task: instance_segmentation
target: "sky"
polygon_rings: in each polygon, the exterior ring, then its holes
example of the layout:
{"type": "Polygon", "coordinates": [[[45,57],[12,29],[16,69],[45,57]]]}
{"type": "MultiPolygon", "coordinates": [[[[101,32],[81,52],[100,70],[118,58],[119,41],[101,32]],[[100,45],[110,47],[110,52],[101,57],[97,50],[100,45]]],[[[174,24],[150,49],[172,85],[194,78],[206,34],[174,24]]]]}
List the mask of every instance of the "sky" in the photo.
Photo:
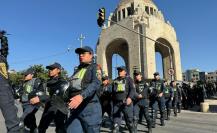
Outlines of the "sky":
{"type": "MultiPolygon", "coordinates": [[[[80,42],[78,39],[81,33],[85,36],[85,38],[82,44],[90,46],[95,49],[98,37],[101,31],[96,22],[98,9],[102,7],[106,7],[106,16],[113,12],[120,0],[40,0],[0,0],[1,9],[0,20],[0,28],[5,30],[12,35],[8,35],[10,53],[8,60],[11,69],[18,71],[26,69],[30,66],[36,64],[42,64],[45,66],[58,61],[71,75],[74,67],[79,64],[78,57],[74,52],[75,48],[80,47],[80,42]]],[[[217,7],[216,9],[217,1],[215,0],[206,1],[202,0],[154,0],[155,3],[162,12],[165,18],[172,24],[176,31],[179,43],[180,42],[182,70],[194,68],[198,68],[202,71],[206,71],[208,72],[217,70],[217,63],[216,59],[217,55],[216,49],[217,35],[217,7]]],[[[163,68],[159,65],[157,65],[157,71],[163,68]]],[[[157,54],[157,61],[160,62],[159,56],[157,54]]]]}

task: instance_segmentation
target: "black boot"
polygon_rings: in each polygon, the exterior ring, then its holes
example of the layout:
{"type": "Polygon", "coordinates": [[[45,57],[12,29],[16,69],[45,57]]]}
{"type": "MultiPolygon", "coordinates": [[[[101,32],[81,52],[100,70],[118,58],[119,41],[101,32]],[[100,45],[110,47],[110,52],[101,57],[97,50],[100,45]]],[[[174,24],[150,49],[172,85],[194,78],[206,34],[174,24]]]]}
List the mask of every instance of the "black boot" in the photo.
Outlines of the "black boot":
{"type": "Polygon", "coordinates": [[[161,120],[161,126],[165,126],[165,124],[164,120],[161,120]]]}
{"type": "Polygon", "coordinates": [[[127,125],[129,132],[130,133],[135,133],[135,130],[137,133],[137,129],[135,127],[134,123],[131,123],[127,124],[127,125]]]}
{"type": "Polygon", "coordinates": [[[167,120],[171,120],[170,119],[171,110],[169,108],[167,111],[167,120]]]}
{"type": "Polygon", "coordinates": [[[148,128],[148,133],[152,133],[152,128],[148,128]]]}
{"type": "Polygon", "coordinates": [[[138,123],[136,121],[134,124],[134,133],[137,133],[137,129],[138,123]]]}
{"type": "Polygon", "coordinates": [[[161,109],[160,112],[161,116],[160,120],[161,122],[161,126],[165,126],[165,123],[164,122],[166,113],[165,109],[161,109]]]}
{"type": "Polygon", "coordinates": [[[178,113],[181,113],[181,106],[183,105],[179,104],[178,105],[178,113]]]}
{"type": "Polygon", "coordinates": [[[174,115],[176,118],[177,114],[177,107],[174,107],[174,115]]]}
{"type": "Polygon", "coordinates": [[[113,128],[112,133],[119,133],[119,125],[117,124],[115,124],[113,128]]]}
{"type": "Polygon", "coordinates": [[[30,133],[38,133],[38,129],[36,128],[34,129],[30,129],[30,133]]]}
{"type": "Polygon", "coordinates": [[[156,110],[152,110],[152,128],[155,128],[156,120],[157,113],[156,110]]]}

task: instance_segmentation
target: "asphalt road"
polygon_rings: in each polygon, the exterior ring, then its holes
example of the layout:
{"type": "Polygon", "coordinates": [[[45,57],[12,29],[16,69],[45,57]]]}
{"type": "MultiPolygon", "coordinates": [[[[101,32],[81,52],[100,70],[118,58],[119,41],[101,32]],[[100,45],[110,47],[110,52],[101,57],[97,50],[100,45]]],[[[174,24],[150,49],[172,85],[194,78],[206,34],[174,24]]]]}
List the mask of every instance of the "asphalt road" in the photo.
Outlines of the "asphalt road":
{"type": "MultiPolygon", "coordinates": [[[[158,118],[156,128],[153,129],[153,133],[217,133],[217,113],[204,113],[191,111],[187,111],[183,110],[181,114],[178,114],[178,117],[171,116],[171,120],[170,121],[166,121],[166,126],[164,127],[162,127],[158,124],[160,124],[160,120],[158,118]]],[[[5,129],[4,119],[1,113],[0,114],[0,132],[2,133],[6,133],[6,127],[5,129]]],[[[139,128],[138,131],[139,133],[143,133],[147,132],[147,127],[146,129],[145,124],[146,126],[145,119],[142,124],[139,124],[139,128]]],[[[37,122],[39,122],[42,113],[42,109],[41,109],[37,112],[36,116],[37,118],[37,122]]],[[[111,130],[108,128],[101,128],[101,132],[104,133],[109,133],[111,130]]],[[[47,131],[47,133],[54,133],[55,131],[53,126],[51,126],[47,131]]],[[[20,104],[18,107],[19,111],[18,115],[20,116],[22,111],[20,104]]],[[[129,131],[123,127],[123,133],[127,133],[129,131]]]]}

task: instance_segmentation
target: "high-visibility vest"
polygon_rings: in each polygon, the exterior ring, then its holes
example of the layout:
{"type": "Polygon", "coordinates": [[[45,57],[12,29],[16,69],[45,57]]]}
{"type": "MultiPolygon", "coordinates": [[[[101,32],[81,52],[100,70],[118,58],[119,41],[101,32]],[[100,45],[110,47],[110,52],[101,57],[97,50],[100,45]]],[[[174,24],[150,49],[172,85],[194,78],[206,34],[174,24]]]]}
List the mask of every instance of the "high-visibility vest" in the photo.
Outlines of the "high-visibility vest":
{"type": "Polygon", "coordinates": [[[71,83],[72,87],[72,91],[78,91],[82,90],[82,81],[87,70],[87,68],[83,68],[80,70],[74,75],[72,77],[71,83]]]}

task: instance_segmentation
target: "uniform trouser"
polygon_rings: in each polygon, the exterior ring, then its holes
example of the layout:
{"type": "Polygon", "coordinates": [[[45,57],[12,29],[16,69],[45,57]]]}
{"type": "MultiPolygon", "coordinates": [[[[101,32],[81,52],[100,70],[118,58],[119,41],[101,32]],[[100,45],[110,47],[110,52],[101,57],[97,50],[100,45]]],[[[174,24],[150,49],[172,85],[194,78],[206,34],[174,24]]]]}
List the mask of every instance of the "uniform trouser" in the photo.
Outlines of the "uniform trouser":
{"type": "Polygon", "coordinates": [[[170,119],[171,110],[172,106],[172,103],[171,98],[165,98],[165,102],[167,114],[167,119],[170,119]]]}
{"type": "Polygon", "coordinates": [[[14,103],[14,99],[9,84],[5,83],[0,81],[0,108],[2,112],[3,116],[4,117],[7,130],[8,133],[19,133],[20,128],[19,125],[19,120],[17,116],[17,110],[18,112],[17,108],[14,103]]]}
{"type": "Polygon", "coordinates": [[[178,102],[178,98],[174,98],[172,102],[174,111],[174,115],[177,116],[177,108],[178,102]]]}
{"type": "Polygon", "coordinates": [[[117,129],[118,131],[121,124],[122,119],[121,115],[122,117],[121,113],[123,113],[128,129],[130,132],[131,133],[134,131],[133,115],[133,106],[132,102],[130,105],[127,105],[122,102],[113,102],[114,107],[113,108],[113,116],[114,124],[114,128],[113,133],[115,129],[118,133],[117,129]]]}
{"type": "Polygon", "coordinates": [[[152,124],[151,119],[149,115],[149,101],[146,99],[142,99],[139,101],[134,103],[134,119],[135,125],[137,125],[139,118],[140,111],[144,113],[143,114],[146,120],[148,128],[151,128],[152,124]],[[144,111],[141,111],[142,110],[144,111]]]}
{"type": "Polygon", "coordinates": [[[101,101],[102,111],[102,116],[104,116],[104,113],[107,113],[109,117],[111,117],[112,111],[112,104],[110,100],[103,100],[105,101],[101,101]]]}
{"type": "Polygon", "coordinates": [[[22,117],[24,122],[24,125],[28,128],[30,129],[30,133],[33,133],[36,128],[37,128],[36,119],[35,115],[38,110],[38,108],[39,107],[28,104],[23,104],[23,116],[24,116],[26,117],[22,117]]]}
{"type": "Polygon", "coordinates": [[[161,124],[164,124],[165,114],[165,99],[162,95],[162,97],[151,97],[150,100],[150,105],[152,108],[152,121],[153,119],[152,123],[153,121],[153,126],[155,126],[157,114],[157,105],[158,105],[160,112],[161,117],[160,118],[161,124]]]}
{"type": "Polygon", "coordinates": [[[75,110],[72,110],[69,119],[68,119],[66,124],[67,128],[67,133],[99,133],[100,131],[100,127],[102,119],[102,115],[101,106],[99,102],[93,102],[86,104],[75,110]]]}
{"type": "Polygon", "coordinates": [[[65,121],[67,117],[68,116],[64,114],[58,110],[54,107],[49,104],[46,104],[45,108],[40,121],[38,128],[39,133],[46,133],[46,131],[48,128],[51,122],[54,120],[55,125],[56,127],[55,131],[57,132],[55,133],[66,133],[65,126],[65,121]]]}
{"type": "Polygon", "coordinates": [[[182,102],[181,98],[178,98],[177,102],[177,106],[178,112],[179,114],[181,112],[182,102]]]}

